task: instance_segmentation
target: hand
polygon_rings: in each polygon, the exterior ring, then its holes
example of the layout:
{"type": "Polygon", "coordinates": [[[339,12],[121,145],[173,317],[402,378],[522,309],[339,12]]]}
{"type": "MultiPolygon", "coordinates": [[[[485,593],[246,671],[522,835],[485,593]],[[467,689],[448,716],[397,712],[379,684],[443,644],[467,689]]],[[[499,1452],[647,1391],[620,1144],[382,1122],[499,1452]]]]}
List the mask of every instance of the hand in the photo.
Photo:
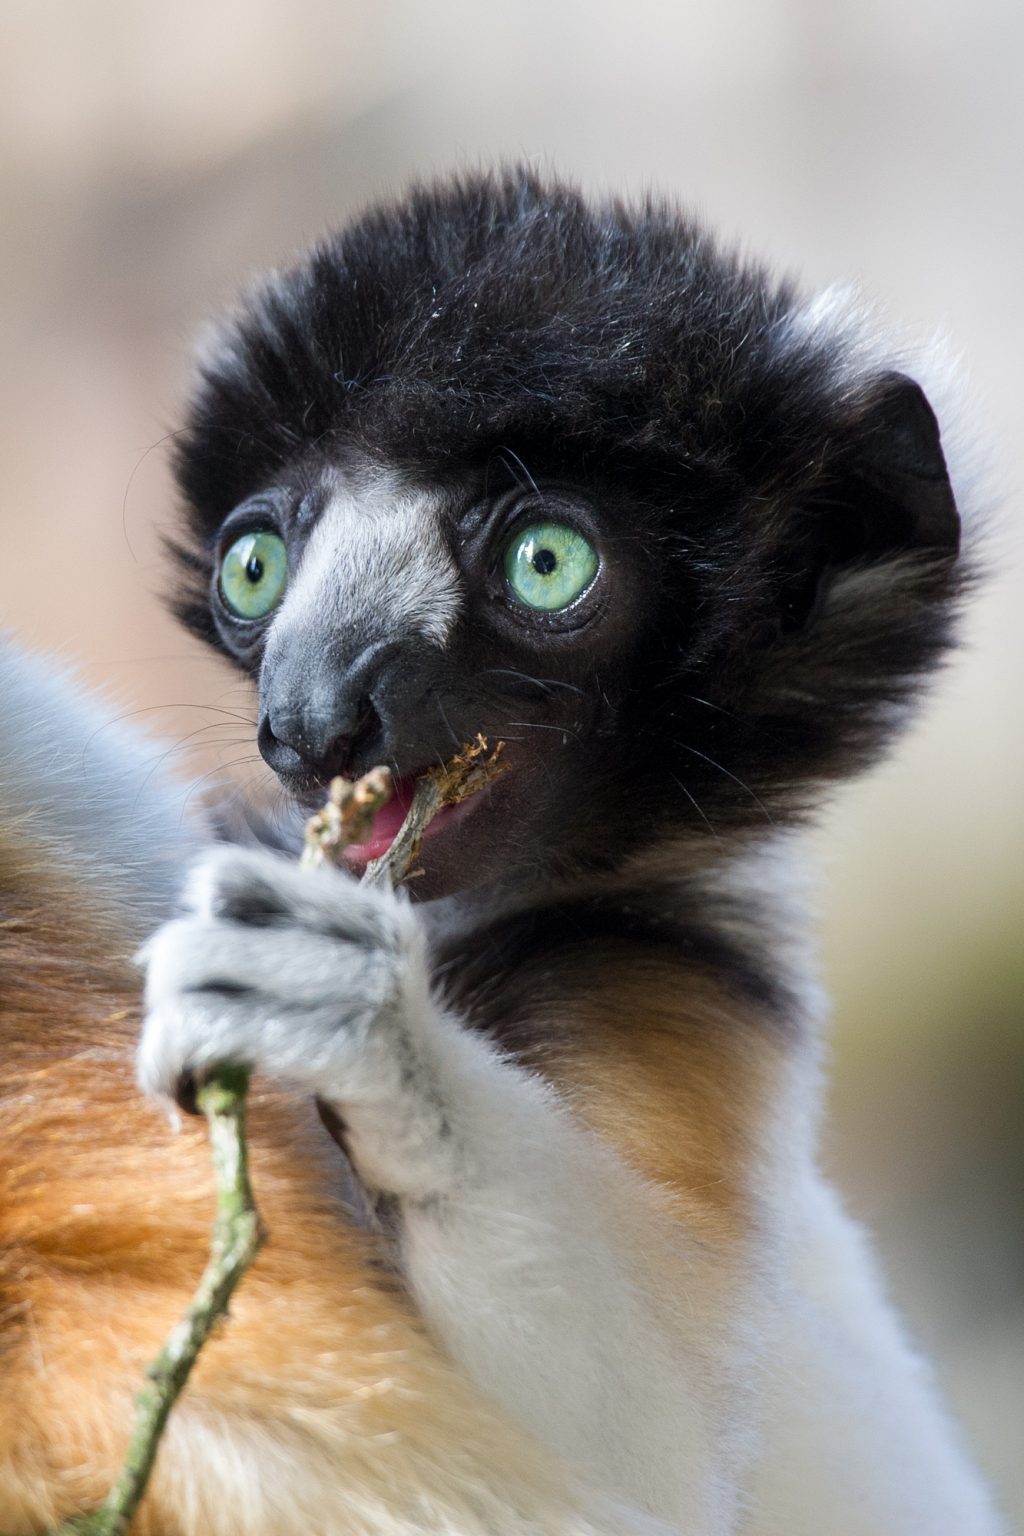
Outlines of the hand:
{"type": "Polygon", "coordinates": [[[184,914],[160,927],[138,956],[146,971],[146,1014],[137,1060],[138,1081],[147,1093],[189,1104],[197,1078],[228,1061],[297,1085],[329,1102],[346,1121],[353,1160],[374,1186],[397,1194],[421,1191],[425,1177],[432,1187],[442,1172],[434,1143],[450,1140],[430,1048],[431,1031],[443,1026],[432,1002],[422,934],[405,897],[368,887],[331,868],[307,869],[272,853],[224,847],[206,853],[193,868],[186,888],[184,914]]]}

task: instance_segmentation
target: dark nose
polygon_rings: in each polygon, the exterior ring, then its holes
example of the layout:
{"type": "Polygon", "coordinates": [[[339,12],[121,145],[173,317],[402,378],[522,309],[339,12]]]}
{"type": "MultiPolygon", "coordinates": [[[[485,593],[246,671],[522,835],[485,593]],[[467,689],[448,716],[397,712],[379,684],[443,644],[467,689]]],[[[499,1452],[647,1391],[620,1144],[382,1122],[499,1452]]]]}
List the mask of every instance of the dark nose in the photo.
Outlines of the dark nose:
{"type": "Polygon", "coordinates": [[[258,749],[269,766],[281,776],[310,775],[323,782],[348,771],[357,747],[371,730],[376,719],[376,713],[370,700],[363,697],[347,711],[304,709],[285,713],[268,710],[260,721],[257,737],[258,749]]]}

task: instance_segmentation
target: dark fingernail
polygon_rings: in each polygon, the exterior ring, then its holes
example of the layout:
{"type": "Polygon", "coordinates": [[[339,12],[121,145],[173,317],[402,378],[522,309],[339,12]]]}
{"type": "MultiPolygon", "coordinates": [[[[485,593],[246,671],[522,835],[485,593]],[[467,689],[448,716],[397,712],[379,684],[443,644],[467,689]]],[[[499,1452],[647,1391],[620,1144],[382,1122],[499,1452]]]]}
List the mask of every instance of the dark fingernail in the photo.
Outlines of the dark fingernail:
{"type": "Polygon", "coordinates": [[[183,1112],[192,1115],[197,1115],[201,1113],[197,1103],[198,1083],[195,1074],[190,1070],[182,1074],[178,1081],[175,1092],[175,1099],[178,1106],[183,1112]]]}

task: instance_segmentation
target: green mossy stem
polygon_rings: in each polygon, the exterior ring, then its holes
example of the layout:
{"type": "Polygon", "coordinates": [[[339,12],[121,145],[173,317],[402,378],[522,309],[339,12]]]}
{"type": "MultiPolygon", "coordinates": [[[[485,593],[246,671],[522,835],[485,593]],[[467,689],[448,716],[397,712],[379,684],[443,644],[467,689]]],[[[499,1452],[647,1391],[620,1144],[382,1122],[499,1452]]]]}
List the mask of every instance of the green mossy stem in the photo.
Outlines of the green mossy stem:
{"type": "Polygon", "coordinates": [[[156,1457],[165,1424],[208,1337],[227,1313],[232,1294],[265,1240],[250,1184],[245,1129],[245,1102],[249,1076],[247,1069],[225,1065],[209,1077],[197,1090],[197,1103],[209,1125],[217,1203],[210,1258],[187,1311],[169,1335],[158,1357],[147,1367],[145,1383],[135,1400],[135,1422],[121,1472],[99,1511],[61,1524],[54,1536],[123,1536],[144,1494],[156,1457]]]}

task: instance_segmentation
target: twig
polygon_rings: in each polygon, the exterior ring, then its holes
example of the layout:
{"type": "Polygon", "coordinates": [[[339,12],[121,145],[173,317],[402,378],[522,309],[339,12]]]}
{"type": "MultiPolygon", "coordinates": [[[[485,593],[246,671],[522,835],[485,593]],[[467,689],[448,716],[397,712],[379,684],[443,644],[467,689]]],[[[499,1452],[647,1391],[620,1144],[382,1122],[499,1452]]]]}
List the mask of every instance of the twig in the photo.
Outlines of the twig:
{"type": "Polygon", "coordinates": [[[306,866],[317,866],[330,861],[336,862],[347,845],[365,840],[370,836],[377,811],[391,798],[393,787],[391,774],[386,767],[376,767],[355,782],[338,776],[330,782],[326,804],[306,821],[301,863],[306,866]]]}
{"type": "MultiPolygon", "coordinates": [[[[209,1125],[217,1196],[217,1211],[208,1264],[186,1313],[169,1336],[158,1358],[146,1368],[146,1383],[136,1398],[134,1428],[120,1475],[99,1511],[64,1522],[52,1536],[123,1536],[144,1495],[166,1422],[208,1337],[227,1312],[232,1293],[266,1239],[251,1190],[244,1125],[248,1070],[226,1065],[211,1073],[197,1089],[197,1103],[209,1125]]],[[[366,884],[395,886],[408,875],[429,822],[444,807],[462,802],[497,777],[505,767],[498,761],[503,743],[490,753],[483,736],[447,764],[420,777],[401,829],[385,854],[367,867],[362,878],[366,884]]],[[[392,780],[387,768],[376,768],[356,782],[332,780],[326,805],[307,821],[302,861],[307,866],[338,860],[347,845],[369,838],[376,813],[392,794],[392,780]]]]}
{"type": "Polygon", "coordinates": [[[418,855],[423,836],[429,824],[440,810],[463,802],[492,782],[504,772],[506,764],[500,760],[505,743],[499,741],[492,752],[484,736],[478,735],[475,742],[467,745],[444,766],[430,770],[417,781],[413,798],[401,828],[385,853],[367,866],[363,876],[363,884],[395,887],[408,876],[418,855]]]}
{"type": "Polygon", "coordinates": [[[167,1339],[158,1357],[146,1368],[146,1383],[136,1399],[134,1428],[121,1473],[98,1512],[62,1524],[56,1536],[119,1536],[125,1532],[144,1494],[167,1419],[207,1338],[227,1311],[232,1292],[266,1239],[251,1192],[244,1124],[248,1070],[225,1065],[198,1087],[197,1102],[208,1122],[216,1183],[217,1207],[210,1258],[187,1311],[167,1339]]]}
{"type": "MultiPolygon", "coordinates": [[[[395,887],[408,876],[418,855],[425,830],[443,808],[461,803],[495,780],[506,768],[501,759],[504,743],[498,742],[492,752],[483,736],[479,735],[444,766],[428,770],[417,781],[403,824],[385,853],[366,867],[361,881],[367,885],[395,887]]],[[[330,782],[327,804],[306,822],[302,863],[309,866],[339,861],[346,847],[369,838],[376,813],[392,794],[392,778],[387,768],[379,767],[354,782],[338,777],[330,782]]]]}

